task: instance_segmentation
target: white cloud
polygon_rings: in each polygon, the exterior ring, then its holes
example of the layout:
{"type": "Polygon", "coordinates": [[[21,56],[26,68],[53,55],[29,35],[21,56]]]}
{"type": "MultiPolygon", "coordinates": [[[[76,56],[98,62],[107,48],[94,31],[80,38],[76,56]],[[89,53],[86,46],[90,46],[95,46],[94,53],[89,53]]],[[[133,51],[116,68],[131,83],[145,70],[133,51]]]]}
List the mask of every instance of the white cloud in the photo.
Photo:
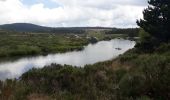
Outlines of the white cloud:
{"type": "Polygon", "coordinates": [[[148,0],[50,0],[53,1],[61,5],[72,6],[85,6],[98,7],[102,7],[107,6],[105,7],[116,5],[132,5],[145,6],[147,2],[146,1],[148,0]]]}
{"type": "Polygon", "coordinates": [[[54,26],[63,26],[67,27],[72,26],[101,26],[122,27],[136,27],[136,19],[142,18],[142,11],[143,9],[146,5],[146,1],[142,0],[90,0],[51,0],[55,2],[53,3],[57,3],[62,6],[60,6],[55,8],[49,8],[45,7],[43,3],[40,3],[29,6],[24,5],[20,0],[8,0],[4,1],[0,0],[0,15],[1,13],[0,20],[0,24],[12,23],[21,22],[25,22],[37,24],[41,25],[54,26]]]}

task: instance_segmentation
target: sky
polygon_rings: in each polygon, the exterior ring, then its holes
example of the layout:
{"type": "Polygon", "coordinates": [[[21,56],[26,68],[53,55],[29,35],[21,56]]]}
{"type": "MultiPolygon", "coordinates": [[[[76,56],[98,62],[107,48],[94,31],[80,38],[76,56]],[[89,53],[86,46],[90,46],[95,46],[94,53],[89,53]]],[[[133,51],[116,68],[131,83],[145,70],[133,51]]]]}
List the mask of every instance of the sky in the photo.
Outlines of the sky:
{"type": "Polygon", "coordinates": [[[0,0],[0,24],[21,23],[31,23],[44,26],[59,27],[86,27],[91,26],[96,27],[94,26],[109,27],[128,28],[137,27],[136,22],[136,20],[141,18],[143,17],[142,12],[147,6],[147,0],[0,0]]]}

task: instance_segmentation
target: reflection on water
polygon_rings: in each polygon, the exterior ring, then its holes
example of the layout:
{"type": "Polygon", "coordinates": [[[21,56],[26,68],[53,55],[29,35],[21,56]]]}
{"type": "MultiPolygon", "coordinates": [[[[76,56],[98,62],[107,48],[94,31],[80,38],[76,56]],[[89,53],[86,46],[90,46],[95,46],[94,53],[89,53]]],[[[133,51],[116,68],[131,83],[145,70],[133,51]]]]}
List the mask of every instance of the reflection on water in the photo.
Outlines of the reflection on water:
{"type": "Polygon", "coordinates": [[[53,63],[64,65],[65,64],[70,65],[83,67],[84,66],[87,64],[93,64],[97,62],[109,60],[116,57],[121,54],[122,54],[129,49],[133,48],[136,42],[127,40],[119,39],[113,39],[115,40],[107,41],[103,41],[99,42],[96,44],[90,44],[87,46],[86,46],[84,50],[80,51],[76,51],[64,53],[50,54],[46,56],[31,57],[19,59],[19,60],[3,62],[4,63],[0,63],[0,80],[3,80],[7,78],[18,78],[22,74],[30,69],[34,67],[39,68],[41,68],[45,66],[45,65],[49,65],[53,63]]]}

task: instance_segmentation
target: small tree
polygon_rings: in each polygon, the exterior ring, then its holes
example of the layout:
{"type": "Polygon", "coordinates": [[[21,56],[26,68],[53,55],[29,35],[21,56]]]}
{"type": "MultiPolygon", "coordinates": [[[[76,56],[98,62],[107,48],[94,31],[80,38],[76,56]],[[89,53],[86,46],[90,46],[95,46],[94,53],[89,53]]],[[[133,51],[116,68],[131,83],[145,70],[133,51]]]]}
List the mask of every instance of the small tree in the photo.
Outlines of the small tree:
{"type": "Polygon", "coordinates": [[[170,0],[150,0],[148,1],[149,5],[148,8],[146,8],[143,12],[143,16],[144,18],[137,21],[138,26],[139,26],[144,29],[147,33],[149,33],[151,37],[155,38],[157,41],[162,42],[168,42],[170,39],[170,0]]]}

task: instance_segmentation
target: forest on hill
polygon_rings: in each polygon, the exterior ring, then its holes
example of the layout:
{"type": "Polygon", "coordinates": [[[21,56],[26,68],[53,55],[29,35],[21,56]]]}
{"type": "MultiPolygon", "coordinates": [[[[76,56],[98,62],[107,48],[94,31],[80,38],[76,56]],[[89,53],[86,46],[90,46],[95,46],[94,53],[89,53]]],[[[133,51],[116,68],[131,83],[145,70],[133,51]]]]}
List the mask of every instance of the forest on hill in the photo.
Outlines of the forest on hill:
{"type": "Polygon", "coordinates": [[[140,29],[136,28],[122,29],[118,28],[104,27],[49,27],[41,26],[33,24],[27,23],[16,23],[12,24],[8,24],[0,25],[0,29],[6,31],[4,30],[9,31],[14,31],[24,33],[46,33],[61,34],[72,34],[70,33],[79,34],[83,34],[87,32],[88,31],[93,30],[95,31],[100,30],[98,31],[104,30],[108,33],[106,34],[132,34],[130,33],[134,34],[138,32],[137,31],[140,29]]]}

